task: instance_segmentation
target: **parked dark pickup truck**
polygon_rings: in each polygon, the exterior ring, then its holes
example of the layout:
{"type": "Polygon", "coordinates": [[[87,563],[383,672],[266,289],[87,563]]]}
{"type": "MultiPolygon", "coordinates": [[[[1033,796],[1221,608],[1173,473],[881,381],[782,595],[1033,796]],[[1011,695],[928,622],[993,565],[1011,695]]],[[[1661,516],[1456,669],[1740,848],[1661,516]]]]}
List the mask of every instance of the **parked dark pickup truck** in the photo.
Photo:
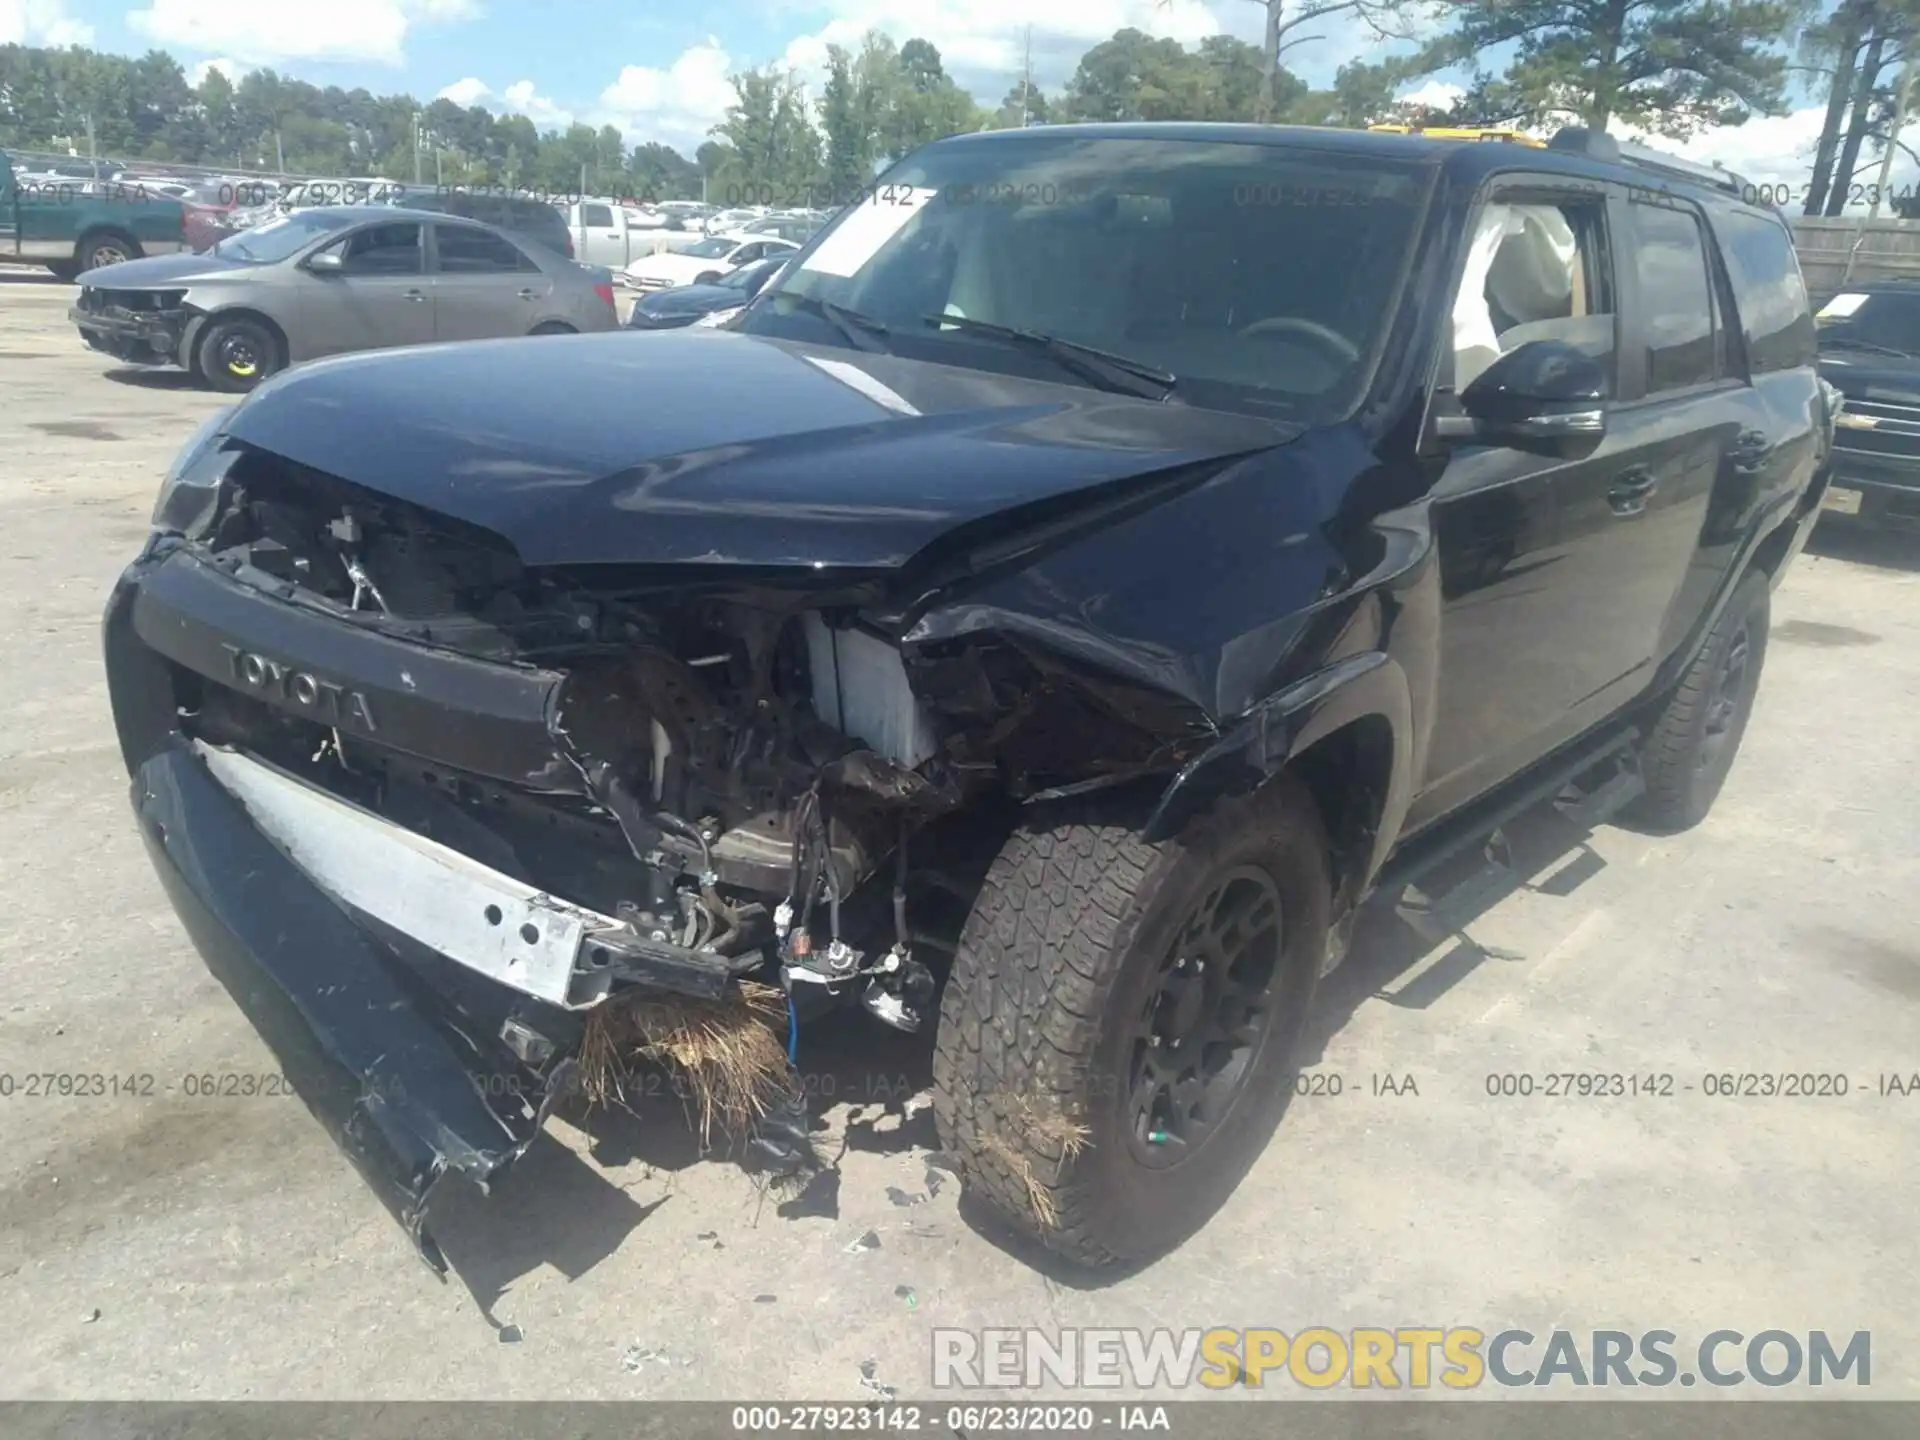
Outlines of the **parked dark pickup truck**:
{"type": "Polygon", "coordinates": [[[1850,287],[1827,302],[1818,315],[1822,375],[1846,397],[1835,438],[1831,481],[1823,497],[1826,513],[1864,524],[1911,530],[1920,529],[1920,282],[1878,281],[1850,287]]]}
{"type": "MultiPolygon", "coordinates": [[[[112,595],[103,631],[113,710],[148,851],[205,959],[429,1259],[428,1194],[447,1171],[486,1185],[527,1149],[552,1107],[652,1014],[749,1012],[791,1098],[818,1009],[842,999],[906,1030],[935,1023],[934,1118],[970,1193],[1080,1263],[1133,1262],[1179,1244],[1233,1192],[1284,1112],[1317,983],[1343,959],[1356,908],[1482,846],[1535,803],[1677,831],[1703,818],[1733,766],[1766,657],[1770,597],[1813,526],[1832,425],[1801,275],[1782,220],[1741,200],[1738,179],[1662,164],[1575,129],[1545,147],[1287,127],[1097,124],[952,137],[911,154],[817,236],[741,314],[718,328],[446,346],[333,360],[275,378],[191,441],[162,485],[151,537],[112,595]]],[[[771,1100],[747,1154],[804,1166],[805,1127],[771,1100]]]]}
{"type": "Polygon", "coordinates": [[[142,256],[172,254],[189,249],[185,207],[178,201],[122,182],[73,179],[17,181],[9,158],[0,151],[0,261],[40,263],[60,278],[69,280],[87,270],[142,256]]]}

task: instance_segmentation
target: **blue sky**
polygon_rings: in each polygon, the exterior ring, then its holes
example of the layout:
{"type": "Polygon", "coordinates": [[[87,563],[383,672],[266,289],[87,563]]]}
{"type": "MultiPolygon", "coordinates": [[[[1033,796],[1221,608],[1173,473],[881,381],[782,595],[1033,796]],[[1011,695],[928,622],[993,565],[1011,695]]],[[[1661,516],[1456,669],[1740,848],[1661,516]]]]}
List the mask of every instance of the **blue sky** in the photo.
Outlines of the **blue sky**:
{"type": "MultiPolygon", "coordinates": [[[[1127,24],[1190,42],[1222,30],[1258,39],[1260,8],[1248,0],[1079,0],[1047,17],[1027,0],[702,0],[681,4],[617,4],[604,0],[0,0],[0,39],[55,43],[79,41],[130,54],[157,44],[193,66],[216,60],[235,72],[264,64],[312,81],[434,95],[446,90],[550,123],[576,118],[618,124],[638,138],[697,139],[725,103],[727,73],[749,66],[785,60],[807,78],[816,76],[829,40],[852,45],[870,25],[901,39],[920,34],[940,47],[950,70],[986,103],[996,102],[1018,76],[1029,22],[1037,81],[1057,90],[1083,50],[1127,24]]],[[[1309,78],[1323,79],[1362,49],[1366,36],[1350,23],[1327,26],[1325,39],[1289,57],[1309,78]]]]}
{"type": "MultiPolygon", "coordinates": [[[[310,81],[457,99],[526,114],[543,127],[579,120],[618,126],[632,143],[660,139],[690,152],[704,138],[732,95],[726,76],[746,67],[781,61],[816,85],[829,41],[854,46],[869,27],[933,40],[953,74],[990,105],[1017,79],[1030,23],[1036,79],[1050,91],[1066,80],[1080,52],[1127,24],[1190,43],[1220,30],[1257,41],[1261,11],[1251,0],[1080,0],[1045,8],[1026,0],[656,0],[165,0],[0,0],[0,42],[85,43],[123,54],[164,47],[193,69],[216,61],[236,76],[247,68],[269,66],[310,81]]],[[[1718,159],[1756,180],[1803,178],[1819,115],[1807,96],[1797,96],[1795,113],[1700,137],[1684,148],[1699,159],[1718,159]]],[[[1323,84],[1344,61],[1383,54],[1379,41],[1349,16],[1308,26],[1321,39],[1289,54],[1289,65],[1309,81],[1323,84]]]]}

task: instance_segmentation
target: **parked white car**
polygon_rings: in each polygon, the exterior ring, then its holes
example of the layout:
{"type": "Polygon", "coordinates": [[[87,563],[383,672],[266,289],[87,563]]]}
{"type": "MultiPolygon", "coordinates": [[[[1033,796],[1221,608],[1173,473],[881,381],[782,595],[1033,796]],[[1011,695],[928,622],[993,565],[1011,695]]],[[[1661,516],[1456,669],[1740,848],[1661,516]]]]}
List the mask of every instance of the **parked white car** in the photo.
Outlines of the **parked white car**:
{"type": "Polygon", "coordinates": [[[710,283],[745,264],[798,250],[800,246],[773,235],[713,235],[679,250],[649,256],[629,264],[622,273],[627,284],[645,293],[685,285],[710,283]]]}

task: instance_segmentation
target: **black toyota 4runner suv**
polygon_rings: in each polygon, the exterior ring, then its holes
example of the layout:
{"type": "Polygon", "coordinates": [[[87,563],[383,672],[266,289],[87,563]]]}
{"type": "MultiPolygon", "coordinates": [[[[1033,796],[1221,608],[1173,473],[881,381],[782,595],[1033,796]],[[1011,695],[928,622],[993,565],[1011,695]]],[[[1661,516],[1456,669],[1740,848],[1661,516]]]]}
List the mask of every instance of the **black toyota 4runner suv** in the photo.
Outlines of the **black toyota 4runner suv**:
{"type": "Polygon", "coordinates": [[[787,1087],[748,1106],[747,1157],[786,1169],[815,1163],[794,1096],[813,1015],[842,999],[901,1029],[936,1023],[936,1126],[972,1193],[1065,1254],[1095,1265],[1157,1255],[1204,1222],[1244,1175],[1281,1115],[1316,983],[1341,960],[1355,908],[1544,797],[1627,793],[1644,824],[1674,830],[1701,820],[1723,785],[1750,716],[1766,650],[1770,595],[1813,524],[1831,431],[1801,277],[1782,221],[1717,182],[1568,131],[1548,147],[1329,130],[1185,125],[1076,126],[955,137],[923,147],[851,203],[739,317],[716,329],[452,345],[328,360],[279,376],[192,438],[165,478],[148,543],[115,589],[103,627],[113,707],[145,842],[195,944],[430,1261],[427,1194],[445,1172],[493,1181],[640,1009],[754,1015],[787,1087]]]}

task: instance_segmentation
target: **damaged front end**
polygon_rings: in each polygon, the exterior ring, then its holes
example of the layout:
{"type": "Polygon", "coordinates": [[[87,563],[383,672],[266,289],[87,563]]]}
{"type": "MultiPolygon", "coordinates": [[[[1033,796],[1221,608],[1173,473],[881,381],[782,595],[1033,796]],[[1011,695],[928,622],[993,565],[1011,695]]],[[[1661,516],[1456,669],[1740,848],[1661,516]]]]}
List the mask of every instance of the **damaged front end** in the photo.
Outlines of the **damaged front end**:
{"type": "Polygon", "coordinates": [[[89,347],[131,364],[180,364],[183,338],[194,313],[187,304],[185,289],[114,289],[84,284],[68,315],[89,347]]]}
{"type": "Polygon", "coordinates": [[[646,1020],[665,1001],[788,1031],[716,1107],[758,1167],[789,1172],[815,1164],[791,1059],[795,1028],[826,1005],[858,1001],[880,1022],[911,1032],[923,1024],[970,893],[971,856],[992,855],[1010,807],[1031,797],[1173,774],[1214,736],[1201,712],[992,631],[903,646],[910,610],[891,574],[785,566],[528,567],[502,536],[247,446],[200,440],[162,494],[153,540],[118,585],[105,624],[112,701],[146,843],[198,948],[436,1269],[445,1267],[424,1222],[429,1192],[448,1170],[486,1186],[529,1146],[554,1104],[580,1088],[598,1096],[633,1049],[699,1068],[646,1020]]]}

